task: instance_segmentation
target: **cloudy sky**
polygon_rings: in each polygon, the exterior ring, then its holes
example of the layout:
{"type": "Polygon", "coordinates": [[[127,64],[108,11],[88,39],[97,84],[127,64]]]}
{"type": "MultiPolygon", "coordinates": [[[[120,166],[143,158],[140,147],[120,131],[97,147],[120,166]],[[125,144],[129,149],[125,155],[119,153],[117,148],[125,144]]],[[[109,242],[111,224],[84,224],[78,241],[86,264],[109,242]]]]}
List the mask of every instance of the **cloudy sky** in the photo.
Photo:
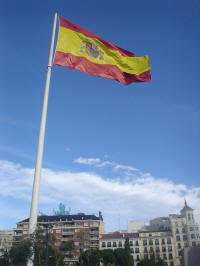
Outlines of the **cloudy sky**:
{"type": "Polygon", "coordinates": [[[53,67],[50,90],[39,206],[39,211],[50,215],[60,202],[71,208],[71,213],[84,212],[88,214],[97,214],[102,211],[107,231],[125,228],[129,220],[146,221],[152,218],[178,212],[182,208],[185,197],[190,206],[195,209],[196,218],[200,223],[200,184],[199,180],[200,164],[200,92],[199,88],[200,36],[200,4],[198,0],[138,1],[129,0],[117,1],[66,0],[52,1],[11,1],[3,0],[0,4],[1,39],[0,84],[0,229],[15,227],[17,222],[29,216],[40,119],[54,12],[56,11],[64,17],[98,35],[104,39],[133,52],[138,56],[148,54],[150,58],[152,78],[151,83],[142,83],[125,86],[113,81],[88,75],[57,66],[53,67]]]}

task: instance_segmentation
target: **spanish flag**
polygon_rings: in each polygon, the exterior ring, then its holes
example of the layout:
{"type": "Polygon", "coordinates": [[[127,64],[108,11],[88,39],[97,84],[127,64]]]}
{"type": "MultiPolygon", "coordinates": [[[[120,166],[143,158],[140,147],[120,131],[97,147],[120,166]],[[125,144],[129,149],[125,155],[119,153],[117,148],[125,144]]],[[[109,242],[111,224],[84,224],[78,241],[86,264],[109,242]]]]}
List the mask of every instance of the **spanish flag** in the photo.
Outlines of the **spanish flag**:
{"type": "Polygon", "coordinates": [[[149,56],[137,57],[134,54],[106,41],[94,34],[59,16],[59,34],[53,64],[61,66],[65,66],[71,69],[77,69],[85,73],[106,78],[112,79],[127,85],[133,82],[142,82],[151,80],[149,56]]]}

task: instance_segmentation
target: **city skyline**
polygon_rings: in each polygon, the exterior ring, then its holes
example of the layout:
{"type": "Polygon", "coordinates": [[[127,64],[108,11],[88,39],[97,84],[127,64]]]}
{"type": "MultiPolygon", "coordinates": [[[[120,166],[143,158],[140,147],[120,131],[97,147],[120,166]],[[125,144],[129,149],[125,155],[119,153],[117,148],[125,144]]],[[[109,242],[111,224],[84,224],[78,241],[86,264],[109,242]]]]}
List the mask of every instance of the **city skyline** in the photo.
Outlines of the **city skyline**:
{"type": "Polygon", "coordinates": [[[199,14],[200,5],[196,0],[191,3],[183,1],[161,3],[157,0],[151,4],[146,0],[136,3],[129,1],[114,4],[104,0],[98,5],[88,0],[83,3],[73,1],[49,1],[48,5],[31,0],[27,3],[12,3],[4,0],[0,5],[1,36],[5,36],[0,44],[2,52],[0,86],[0,169],[0,214],[2,218],[0,222],[0,229],[14,227],[18,221],[28,217],[30,212],[30,203],[41,113],[53,18],[55,12],[109,41],[140,56],[149,54],[152,77],[152,82],[124,86],[114,81],[87,75],[80,72],[54,66],[52,72],[46,130],[39,210],[48,214],[61,202],[71,207],[73,213],[81,212],[98,214],[102,210],[107,232],[125,227],[129,220],[147,221],[156,217],[178,212],[184,204],[184,197],[195,212],[195,219],[200,223],[200,195],[199,172],[200,142],[199,138],[200,128],[199,118],[200,108],[199,100],[198,63],[200,59],[199,48],[200,43],[199,30],[200,21],[199,14]]]}

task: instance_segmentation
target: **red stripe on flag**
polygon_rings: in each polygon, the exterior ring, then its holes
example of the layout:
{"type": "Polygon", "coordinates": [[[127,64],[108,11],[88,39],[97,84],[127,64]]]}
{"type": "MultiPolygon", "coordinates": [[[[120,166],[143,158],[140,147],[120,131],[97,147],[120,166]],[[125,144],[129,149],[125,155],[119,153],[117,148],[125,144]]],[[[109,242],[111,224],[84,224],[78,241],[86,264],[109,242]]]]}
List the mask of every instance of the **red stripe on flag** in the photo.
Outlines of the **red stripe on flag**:
{"type": "Polygon", "coordinates": [[[59,16],[59,20],[60,26],[71,29],[71,30],[84,34],[85,36],[97,39],[103,43],[108,49],[120,51],[121,55],[131,57],[135,56],[134,53],[131,52],[121,48],[111,43],[106,41],[94,34],[73,23],[59,16]]]}
{"type": "Polygon", "coordinates": [[[56,51],[53,64],[63,66],[65,66],[71,69],[77,69],[81,71],[82,72],[93,75],[111,79],[115,80],[124,84],[127,85],[134,82],[142,82],[147,81],[148,83],[151,79],[151,75],[149,70],[139,75],[131,74],[123,72],[116,66],[112,65],[97,64],[90,61],[87,58],[79,56],[75,56],[71,54],[62,52],[56,51]]]}

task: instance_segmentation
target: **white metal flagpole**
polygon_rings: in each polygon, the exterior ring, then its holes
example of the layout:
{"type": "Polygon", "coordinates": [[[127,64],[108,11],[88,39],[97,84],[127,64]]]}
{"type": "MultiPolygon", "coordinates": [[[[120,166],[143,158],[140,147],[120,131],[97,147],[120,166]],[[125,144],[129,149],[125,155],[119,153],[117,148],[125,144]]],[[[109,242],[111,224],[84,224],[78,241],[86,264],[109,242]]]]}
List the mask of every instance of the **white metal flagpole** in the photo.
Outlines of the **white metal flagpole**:
{"type": "MultiPolygon", "coordinates": [[[[42,113],[41,118],[40,131],[39,135],[38,148],[36,162],[35,170],[33,187],[32,194],[32,200],[30,213],[29,226],[29,234],[31,235],[35,230],[37,225],[38,203],[39,197],[40,183],[41,173],[42,163],[43,153],[44,141],[45,131],[46,121],[47,111],[48,101],[49,89],[51,72],[52,64],[53,52],[55,36],[57,17],[57,13],[55,13],[54,20],[52,35],[51,44],[48,63],[46,80],[44,96],[42,113]]],[[[33,265],[33,261],[29,261],[28,266],[29,266],[33,265]]]]}

